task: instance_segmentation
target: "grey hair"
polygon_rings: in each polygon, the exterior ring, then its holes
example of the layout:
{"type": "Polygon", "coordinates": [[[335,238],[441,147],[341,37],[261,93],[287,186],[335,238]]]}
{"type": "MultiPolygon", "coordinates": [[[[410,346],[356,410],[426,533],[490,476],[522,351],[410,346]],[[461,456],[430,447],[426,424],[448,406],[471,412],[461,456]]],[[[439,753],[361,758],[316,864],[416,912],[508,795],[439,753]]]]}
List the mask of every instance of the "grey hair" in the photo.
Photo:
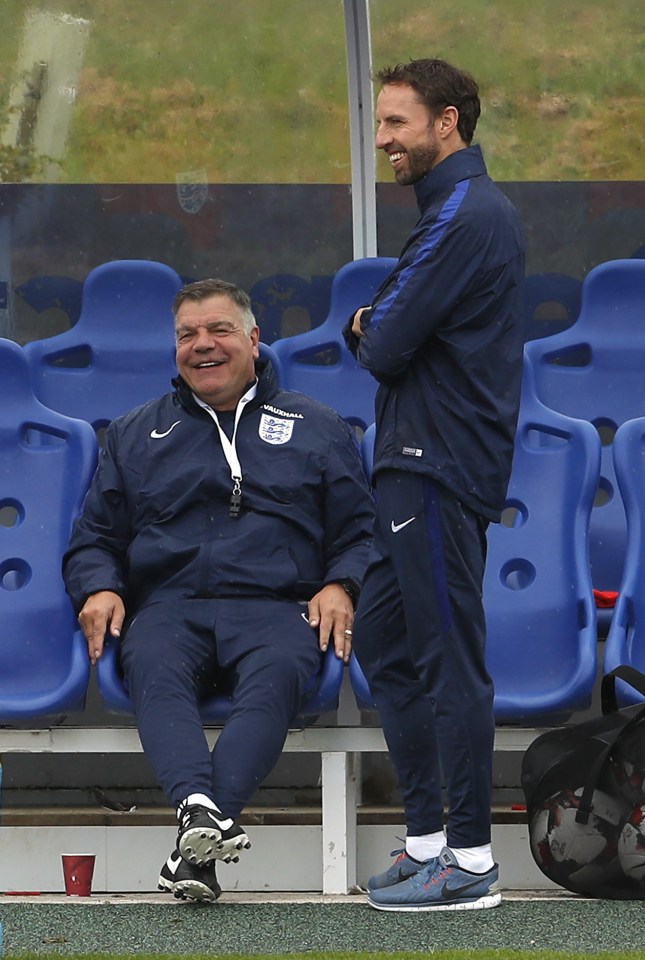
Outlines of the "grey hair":
{"type": "Polygon", "coordinates": [[[232,283],[224,280],[211,278],[197,281],[185,285],[177,294],[172,305],[173,316],[176,317],[182,304],[187,301],[199,302],[213,296],[226,296],[240,309],[244,331],[248,336],[257,325],[252,309],[251,299],[246,292],[232,283]]]}

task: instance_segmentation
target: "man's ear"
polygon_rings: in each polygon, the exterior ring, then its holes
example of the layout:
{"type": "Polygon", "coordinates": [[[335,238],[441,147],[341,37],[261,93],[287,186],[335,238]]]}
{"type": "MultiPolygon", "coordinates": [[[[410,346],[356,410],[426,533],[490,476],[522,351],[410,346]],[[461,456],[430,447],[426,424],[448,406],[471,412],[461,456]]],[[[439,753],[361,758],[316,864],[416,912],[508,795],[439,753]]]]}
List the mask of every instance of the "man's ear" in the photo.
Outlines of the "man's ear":
{"type": "Polygon", "coordinates": [[[256,361],[259,357],[259,349],[260,329],[256,325],[251,332],[250,337],[253,347],[253,357],[256,361]]]}
{"type": "Polygon", "coordinates": [[[459,113],[456,107],[452,106],[446,106],[440,116],[436,126],[439,136],[444,139],[448,139],[457,129],[459,118],[459,113]]]}

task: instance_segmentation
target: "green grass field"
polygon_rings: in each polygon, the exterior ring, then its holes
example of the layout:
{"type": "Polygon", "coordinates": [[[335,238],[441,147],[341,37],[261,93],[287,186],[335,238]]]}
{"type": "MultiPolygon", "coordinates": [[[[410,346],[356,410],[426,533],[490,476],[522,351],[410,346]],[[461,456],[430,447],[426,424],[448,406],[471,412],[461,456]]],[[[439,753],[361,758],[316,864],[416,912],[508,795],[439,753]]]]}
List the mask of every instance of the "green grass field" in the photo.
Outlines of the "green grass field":
{"type": "MultiPolygon", "coordinates": [[[[296,960],[301,957],[305,960],[423,960],[431,956],[433,960],[642,960],[643,952],[598,953],[588,954],[542,951],[489,950],[485,951],[474,950],[442,951],[382,953],[315,952],[270,955],[246,954],[226,955],[226,960],[296,960]]],[[[137,960],[186,960],[187,955],[192,960],[209,960],[222,955],[214,954],[176,954],[157,953],[153,954],[136,954],[137,960]]],[[[90,954],[66,954],[67,960],[132,960],[133,954],[115,954],[94,953],[90,954]]],[[[43,953],[12,954],[16,960],[43,960],[43,953]]]]}
{"type": "MultiPolygon", "coordinates": [[[[0,114],[10,92],[26,10],[40,8],[90,20],[90,38],[79,83],[62,179],[68,182],[174,182],[177,172],[200,169],[211,183],[346,183],[350,180],[343,14],[341,0],[191,0],[155,0],[137,4],[124,0],[3,0],[3,30],[0,36],[0,114]]],[[[641,180],[643,172],[642,78],[645,72],[641,4],[636,0],[585,0],[544,0],[528,6],[521,0],[464,0],[457,6],[450,0],[372,1],[372,31],[375,66],[419,56],[443,56],[471,70],[480,82],[484,111],[478,131],[493,176],[500,180],[641,180]]],[[[382,178],[390,182],[390,169],[381,168],[382,178]]]]}

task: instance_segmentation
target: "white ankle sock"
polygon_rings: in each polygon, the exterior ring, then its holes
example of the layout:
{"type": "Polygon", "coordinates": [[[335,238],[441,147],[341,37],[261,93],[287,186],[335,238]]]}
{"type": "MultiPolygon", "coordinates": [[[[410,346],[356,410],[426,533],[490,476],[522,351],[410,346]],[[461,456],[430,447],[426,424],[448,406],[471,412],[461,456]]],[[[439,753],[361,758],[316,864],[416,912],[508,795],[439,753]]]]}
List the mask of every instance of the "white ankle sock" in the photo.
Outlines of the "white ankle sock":
{"type": "Polygon", "coordinates": [[[189,794],[184,801],[180,804],[180,808],[182,808],[186,805],[193,805],[198,804],[217,811],[219,812],[219,809],[213,800],[201,793],[189,794]]]}
{"type": "Polygon", "coordinates": [[[461,868],[470,872],[478,874],[487,872],[493,868],[494,864],[491,843],[475,847],[463,848],[450,848],[461,868]]]}
{"type": "Polygon", "coordinates": [[[405,847],[407,854],[412,858],[420,862],[424,862],[432,858],[437,857],[441,850],[446,844],[446,837],[444,831],[439,831],[434,833],[420,836],[406,836],[405,847]]]}

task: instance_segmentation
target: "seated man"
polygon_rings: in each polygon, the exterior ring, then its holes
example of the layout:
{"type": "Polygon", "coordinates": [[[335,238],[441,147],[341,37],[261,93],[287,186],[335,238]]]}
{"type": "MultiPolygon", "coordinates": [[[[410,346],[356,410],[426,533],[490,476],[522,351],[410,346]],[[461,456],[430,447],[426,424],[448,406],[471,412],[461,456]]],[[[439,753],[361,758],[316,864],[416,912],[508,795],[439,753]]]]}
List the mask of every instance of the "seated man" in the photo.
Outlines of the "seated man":
{"type": "Polygon", "coordinates": [[[339,659],[349,660],[354,606],[367,560],[373,518],[372,502],[351,429],[334,411],[301,394],[279,389],[270,362],[259,360],[259,335],[247,293],[222,280],[204,280],[184,286],[174,301],[178,372],[174,390],[111,423],[97,471],[64,559],[64,577],[95,664],[102,654],[106,634],[122,638],[121,659],[142,745],[170,802],[176,807],[179,824],[177,846],[162,869],[158,884],[178,897],[212,901],[220,895],[214,861],[237,859],[237,852],[251,845],[236,819],[279,758],[289,726],[300,710],[308,682],[319,672],[321,653],[332,643],[339,659]],[[232,693],[232,710],[211,756],[200,718],[198,701],[216,686],[232,693]]]}

